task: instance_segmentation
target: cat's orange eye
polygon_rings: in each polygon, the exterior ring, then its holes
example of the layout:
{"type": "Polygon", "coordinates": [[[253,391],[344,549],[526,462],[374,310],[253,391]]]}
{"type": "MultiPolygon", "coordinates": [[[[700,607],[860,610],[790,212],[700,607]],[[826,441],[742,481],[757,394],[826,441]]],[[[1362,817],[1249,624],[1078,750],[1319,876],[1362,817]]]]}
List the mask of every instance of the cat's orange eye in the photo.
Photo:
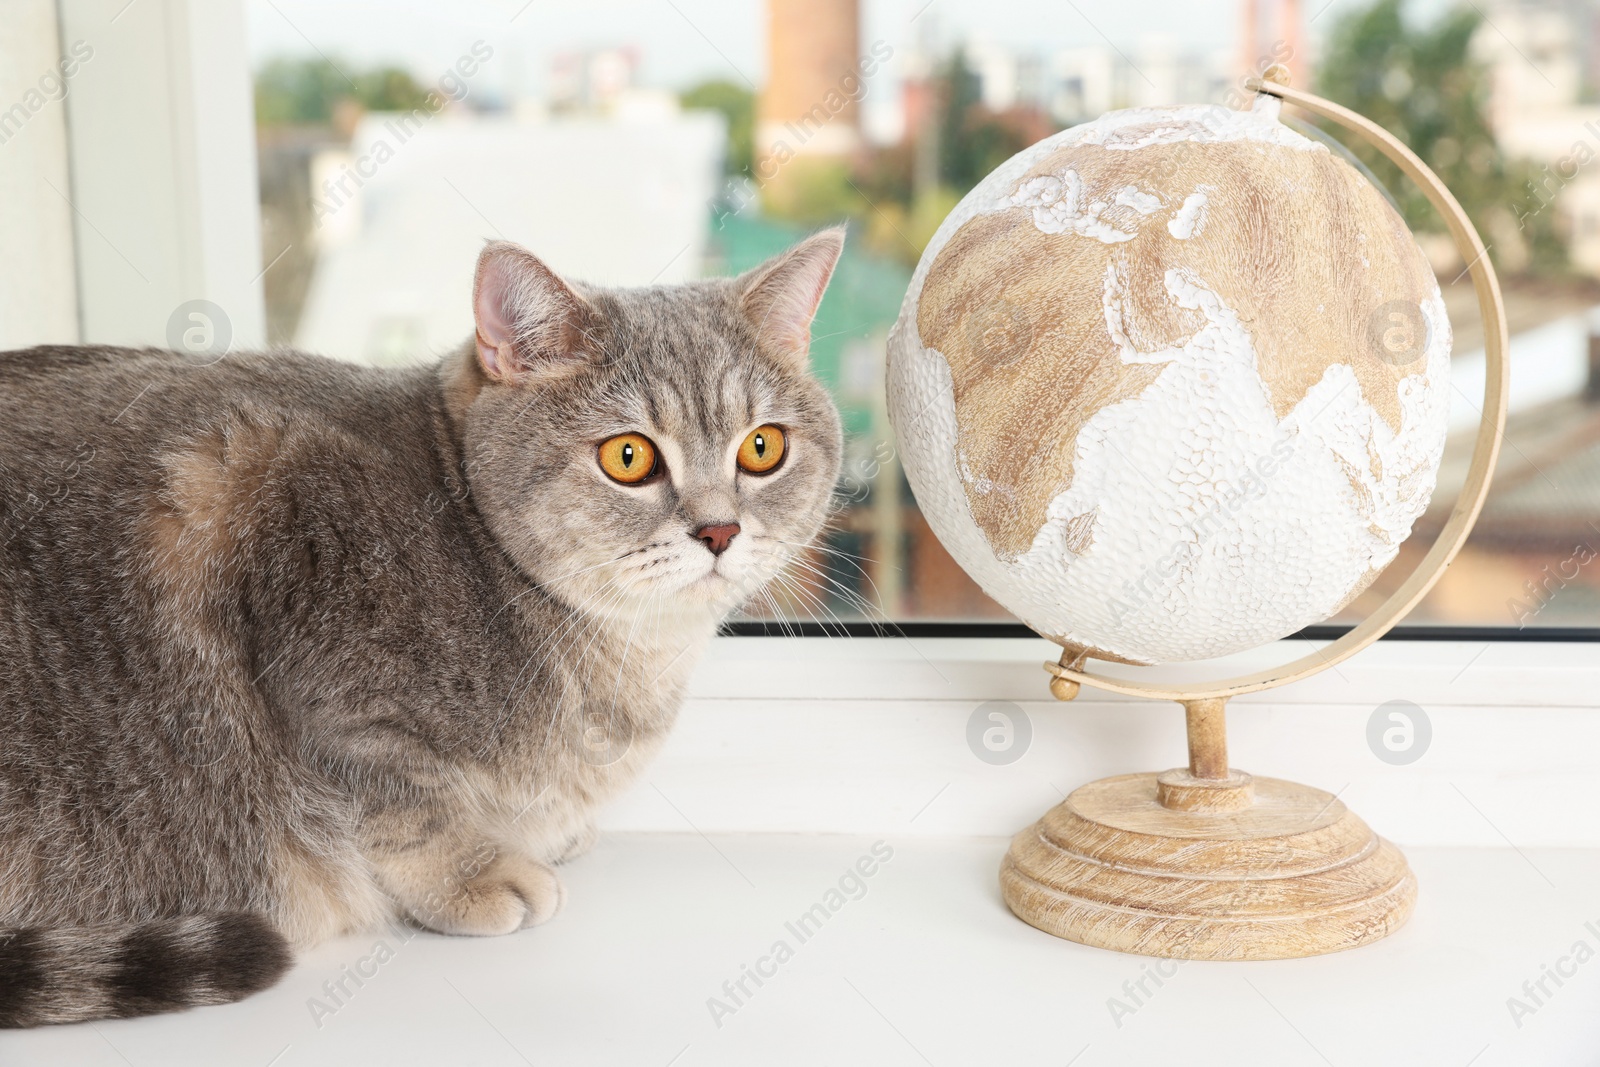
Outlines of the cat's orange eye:
{"type": "Polygon", "coordinates": [[[773,471],[781,462],[786,452],[786,443],[783,431],[776,426],[769,424],[759,427],[746,436],[738,451],[738,466],[749,473],[764,474],[773,471]]]}
{"type": "Polygon", "coordinates": [[[657,470],[657,452],[655,446],[648,438],[636,433],[628,433],[613,437],[603,442],[598,448],[598,461],[603,471],[612,479],[623,484],[635,484],[645,481],[657,470]]]}

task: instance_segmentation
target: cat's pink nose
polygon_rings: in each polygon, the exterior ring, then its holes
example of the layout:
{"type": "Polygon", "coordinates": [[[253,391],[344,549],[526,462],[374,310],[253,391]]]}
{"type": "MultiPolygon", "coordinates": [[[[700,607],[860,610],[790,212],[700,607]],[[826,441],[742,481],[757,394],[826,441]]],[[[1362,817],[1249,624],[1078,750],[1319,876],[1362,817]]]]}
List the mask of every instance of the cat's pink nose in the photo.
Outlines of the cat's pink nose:
{"type": "Polygon", "coordinates": [[[739,523],[725,523],[704,526],[695,531],[694,536],[703,543],[715,555],[720,556],[728,547],[734,537],[741,531],[739,523]]]}

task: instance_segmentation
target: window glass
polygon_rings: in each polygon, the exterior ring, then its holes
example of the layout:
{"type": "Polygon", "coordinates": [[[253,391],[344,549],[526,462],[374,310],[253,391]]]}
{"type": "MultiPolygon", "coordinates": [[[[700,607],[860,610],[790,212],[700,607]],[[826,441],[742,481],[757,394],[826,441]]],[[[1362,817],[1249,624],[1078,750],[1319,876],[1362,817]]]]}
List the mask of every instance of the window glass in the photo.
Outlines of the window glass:
{"type": "MultiPolygon", "coordinates": [[[[1323,6],[1157,0],[1105,11],[1024,0],[615,0],[579,5],[470,0],[450,5],[319,0],[250,0],[269,340],[384,366],[438,357],[470,334],[470,264],[484,237],[516,239],[568,275],[607,284],[658,284],[746,270],[819,226],[846,221],[851,241],[814,326],[813,361],[840,404],[848,440],[836,511],[824,540],[775,595],[780,612],[795,619],[1007,620],[931,535],[901,472],[883,397],[884,346],[919,255],[945,214],[985,174],[1025,145],[1112,108],[1182,102],[1247,103],[1243,79],[1281,61],[1296,81],[1377,120],[1412,146],[1447,182],[1479,227],[1503,283],[1513,338],[1511,408],[1495,486],[1467,548],[1409,622],[1525,628],[1600,624],[1600,318],[1600,165],[1600,13],[1585,5],[1503,6],[1491,26],[1477,7],[1422,6],[1406,20],[1395,3],[1336,0],[1323,6]]],[[[1440,280],[1455,331],[1452,431],[1434,502],[1393,565],[1335,621],[1358,620],[1411,570],[1447,518],[1464,476],[1482,396],[1483,334],[1466,267],[1428,205],[1373,151],[1352,149],[1410,223],[1440,280]]]]}

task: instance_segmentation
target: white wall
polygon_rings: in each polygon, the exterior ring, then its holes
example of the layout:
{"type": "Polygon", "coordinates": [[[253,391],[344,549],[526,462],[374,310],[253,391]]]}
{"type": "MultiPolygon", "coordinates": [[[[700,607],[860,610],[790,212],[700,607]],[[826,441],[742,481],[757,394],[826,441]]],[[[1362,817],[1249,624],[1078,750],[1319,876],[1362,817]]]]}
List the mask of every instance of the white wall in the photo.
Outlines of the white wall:
{"type": "Polygon", "coordinates": [[[94,54],[73,80],[67,106],[82,337],[89,342],[167,346],[169,320],[178,306],[195,299],[212,300],[227,315],[235,348],[260,346],[265,336],[252,96],[241,0],[59,0],[61,37],[90,45],[94,54]]]}
{"type": "Polygon", "coordinates": [[[0,251],[0,351],[52,342],[76,342],[78,327],[68,159],[65,104],[57,94],[74,89],[73,80],[59,80],[57,16],[55,0],[8,0],[0,24],[0,251]]]}

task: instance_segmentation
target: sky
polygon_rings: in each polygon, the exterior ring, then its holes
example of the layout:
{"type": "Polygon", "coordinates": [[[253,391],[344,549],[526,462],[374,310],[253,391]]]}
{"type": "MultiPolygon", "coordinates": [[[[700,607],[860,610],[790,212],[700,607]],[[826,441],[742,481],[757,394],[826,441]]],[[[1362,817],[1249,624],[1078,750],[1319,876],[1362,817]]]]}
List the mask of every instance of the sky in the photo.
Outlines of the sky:
{"type": "MultiPolygon", "coordinates": [[[[432,82],[476,41],[484,40],[496,53],[481,75],[496,90],[539,94],[553,53],[587,46],[636,45],[643,54],[642,83],[675,90],[711,76],[760,85],[765,77],[764,0],[247,0],[251,53],[257,63],[271,56],[324,54],[360,65],[393,61],[432,82]]],[[[1042,54],[1066,47],[1109,44],[1131,53],[1143,44],[1163,43],[1182,51],[1231,49],[1239,18],[1234,0],[862,0],[864,47],[881,39],[899,52],[933,29],[947,46],[957,40],[983,39],[1042,54]]],[[[1302,0],[1314,40],[1345,11],[1362,6],[1369,0],[1302,0]]],[[[1448,0],[1411,0],[1412,13],[1425,18],[1443,8],[1448,0]]]]}

